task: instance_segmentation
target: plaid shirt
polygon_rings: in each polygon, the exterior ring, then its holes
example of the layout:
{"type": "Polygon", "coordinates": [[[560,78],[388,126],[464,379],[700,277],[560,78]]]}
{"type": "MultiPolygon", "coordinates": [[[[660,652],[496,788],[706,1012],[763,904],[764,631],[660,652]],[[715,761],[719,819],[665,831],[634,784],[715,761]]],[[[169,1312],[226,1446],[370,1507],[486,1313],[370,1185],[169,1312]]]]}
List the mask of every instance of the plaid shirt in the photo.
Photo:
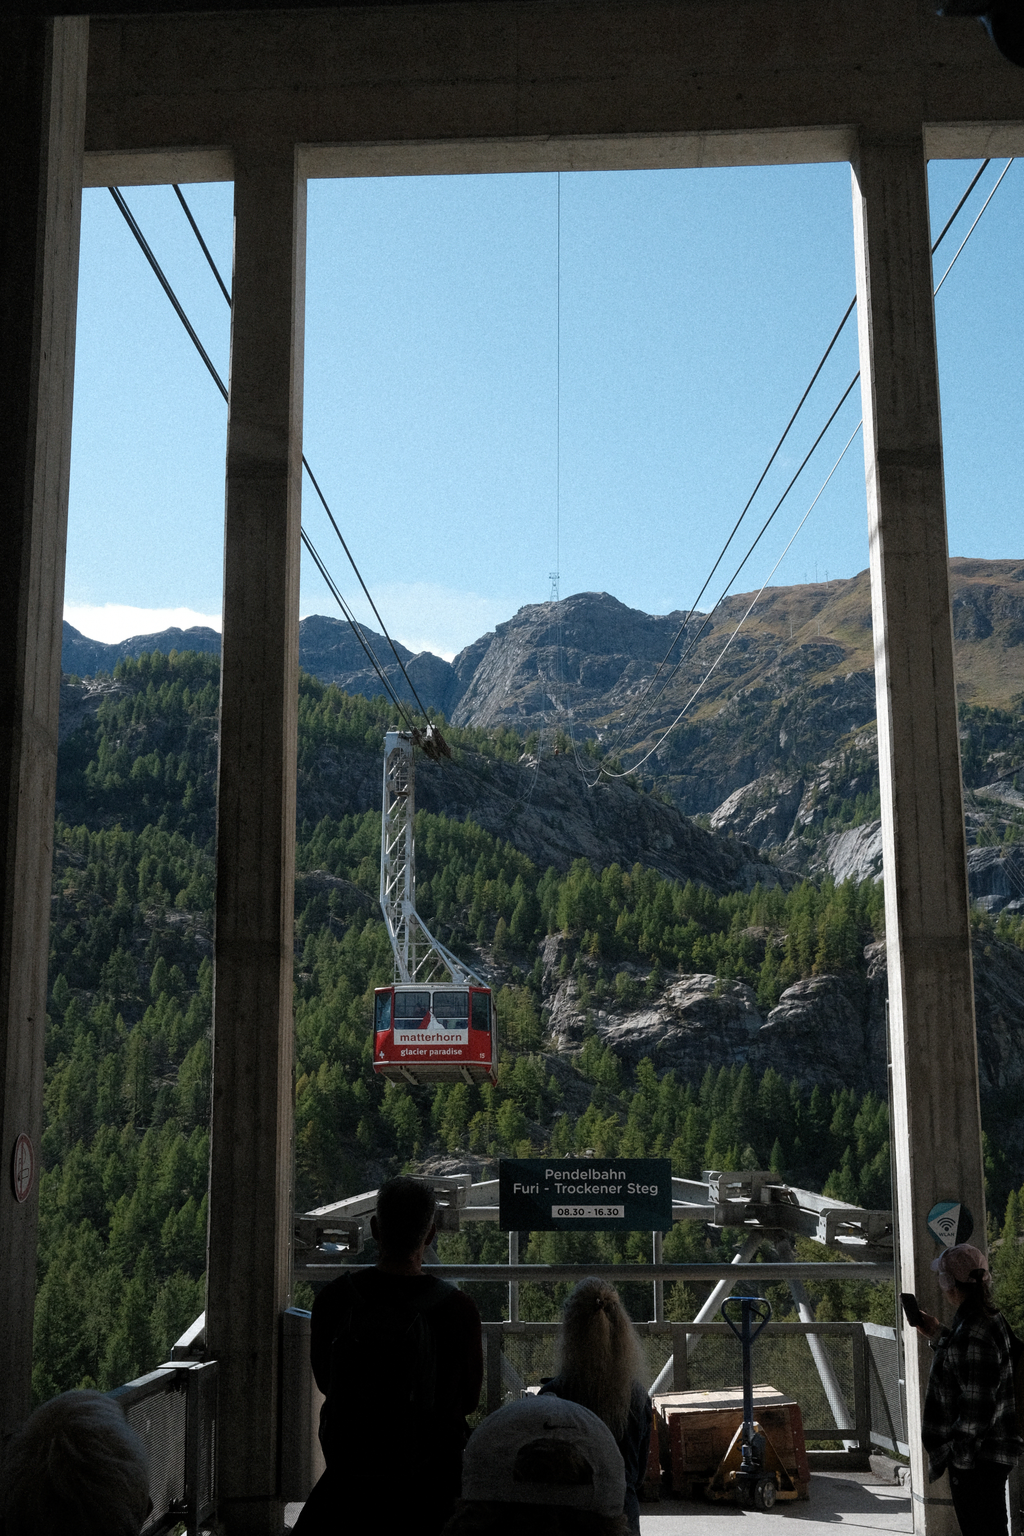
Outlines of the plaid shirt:
{"type": "Polygon", "coordinates": [[[969,1471],[978,1459],[1013,1464],[1024,1448],[1017,1430],[1014,1385],[1009,1332],[1001,1314],[970,1313],[962,1306],[948,1329],[944,1327],[932,1347],[934,1352],[923,1415],[922,1439],[929,1458],[929,1480],[935,1480],[948,1466],[969,1471]]]}

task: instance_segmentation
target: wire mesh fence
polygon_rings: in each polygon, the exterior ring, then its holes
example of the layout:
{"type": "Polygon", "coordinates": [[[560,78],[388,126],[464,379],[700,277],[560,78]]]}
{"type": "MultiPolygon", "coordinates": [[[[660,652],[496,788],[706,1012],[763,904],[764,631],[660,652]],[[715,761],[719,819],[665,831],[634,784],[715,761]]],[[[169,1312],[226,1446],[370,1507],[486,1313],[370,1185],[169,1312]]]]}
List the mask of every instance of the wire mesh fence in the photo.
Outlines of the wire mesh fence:
{"type": "Polygon", "coordinates": [[[217,1362],[167,1365],[108,1394],[120,1403],[127,1419],[145,1443],[149,1462],[151,1510],[142,1532],[154,1532],[176,1522],[184,1526],[187,1536],[196,1536],[200,1524],[214,1509],[217,1362]]]}
{"type": "Polygon", "coordinates": [[[640,1342],[646,1365],[644,1385],[649,1391],[673,1355],[672,1335],[649,1333],[640,1337],[640,1342]]]}
{"type": "Polygon", "coordinates": [[[867,1359],[867,1387],[869,1399],[872,1443],[885,1450],[909,1456],[897,1336],[895,1329],[865,1323],[864,1330],[867,1359]]]}
{"type": "MultiPolygon", "coordinates": [[[[855,1443],[866,1449],[869,1435],[876,1445],[887,1445],[885,1426],[894,1451],[902,1449],[903,1419],[893,1330],[853,1322],[818,1324],[769,1324],[753,1347],[753,1376],[756,1384],[769,1385],[799,1405],[809,1444],[831,1449],[855,1443]],[[867,1355],[869,1329],[874,1366],[867,1355]]],[[[742,1353],[739,1341],[723,1323],[688,1326],[638,1325],[647,1388],[658,1382],[658,1391],[723,1392],[738,1394],[742,1387],[742,1353]]],[[[518,1324],[486,1324],[487,1347],[494,1357],[489,1367],[486,1412],[535,1388],[557,1371],[557,1326],[550,1323],[518,1324]]]]}
{"type": "Polygon", "coordinates": [[[148,1454],[150,1474],[150,1496],[153,1508],[143,1528],[144,1532],[158,1527],[169,1512],[184,1508],[185,1483],[186,1400],[184,1391],[171,1389],[130,1404],[125,1410],[128,1421],[144,1441],[148,1454]]]}
{"type": "MultiPolygon", "coordinates": [[[[855,1421],[854,1347],[852,1335],[831,1333],[815,1336],[837,1391],[828,1392],[806,1334],[796,1333],[775,1334],[768,1328],[753,1346],[752,1366],[755,1383],[770,1385],[799,1404],[805,1426],[812,1430],[853,1430],[855,1421]]],[[[740,1390],[742,1383],[742,1358],[740,1342],[730,1333],[704,1333],[690,1340],[687,1364],[687,1388],[692,1391],[740,1390]]]]}

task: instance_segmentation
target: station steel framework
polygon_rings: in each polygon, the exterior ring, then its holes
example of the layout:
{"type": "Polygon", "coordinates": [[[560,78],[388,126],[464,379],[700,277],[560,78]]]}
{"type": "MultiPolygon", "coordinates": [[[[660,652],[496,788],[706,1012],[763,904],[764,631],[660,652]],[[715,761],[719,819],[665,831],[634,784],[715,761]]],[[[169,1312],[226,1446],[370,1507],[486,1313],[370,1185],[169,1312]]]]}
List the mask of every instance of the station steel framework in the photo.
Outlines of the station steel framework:
{"type": "MultiPolygon", "coordinates": [[[[901,1285],[938,1310],[924,1215],[940,1198],[966,1202],[985,1226],[963,814],[956,715],[926,173],[928,158],[1024,154],[1024,72],[997,54],[975,19],[938,17],[934,0],[420,0],[416,3],[235,9],[198,0],[113,0],[103,14],[6,13],[0,25],[3,124],[0,324],[3,539],[0,579],[0,1052],[3,1074],[0,1219],[0,1435],[11,1431],[28,1410],[38,1182],[8,1183],[8,1163],[21,1136],[39,1148],[62,606],[82,186],[233,180],[235,239],[225,506],[225,554],[217,850],[213,1119],[207,1344],[220,1363],[219,1512],[229,1536],[280,1531],[280,1336],[292,1273],[292,988],[305,192],[308,177],[849,162],[852,178],[880,759],[901,1285]]],[[[916,1530],[952,1530],[947,1489],[925,1483],[917,1436],[927,1353],[915,1335],[906,1340],[916,1530]]]]}

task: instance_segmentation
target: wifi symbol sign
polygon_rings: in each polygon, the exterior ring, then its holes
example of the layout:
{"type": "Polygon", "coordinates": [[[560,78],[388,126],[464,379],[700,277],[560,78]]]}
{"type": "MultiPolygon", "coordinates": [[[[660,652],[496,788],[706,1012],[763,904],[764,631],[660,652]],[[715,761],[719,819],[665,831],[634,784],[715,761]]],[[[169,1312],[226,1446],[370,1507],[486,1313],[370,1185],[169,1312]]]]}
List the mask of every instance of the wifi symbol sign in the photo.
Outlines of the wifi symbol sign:
{"type": "Polygon", "coordinates": [[[961,1211],[961,1206],[959,1202],[942,1201],[933,1206],[928,1216],[927,1224],[937,1241],[943,1246],[949,1248],[956,1244],[961,1211]]]}

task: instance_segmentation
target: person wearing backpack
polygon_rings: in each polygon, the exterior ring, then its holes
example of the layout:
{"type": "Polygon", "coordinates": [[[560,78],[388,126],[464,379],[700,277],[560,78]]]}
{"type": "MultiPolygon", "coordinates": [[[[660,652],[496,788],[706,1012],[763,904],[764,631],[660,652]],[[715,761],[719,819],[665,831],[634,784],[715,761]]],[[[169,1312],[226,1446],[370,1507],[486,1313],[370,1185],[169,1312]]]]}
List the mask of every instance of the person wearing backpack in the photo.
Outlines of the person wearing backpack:
{"type": "Polygon", "coordinates": [[[951,1324],[945,1328],[936,1317],[922,1311],[919,1330],[929,1341],[934,1352],[923,1416],[922,1437],[928,1455],[930,1482],[948,1470],[953,1503],[962,1536],[1007,1536],[1005,1489],[1009,1471],[1024,1448],[1018,1429],[1014,1364],[1014,1337],[992,1301],[992,1288],[986,1258],[975,1246],[966,1243],[944,1250],[932,1264],[947,1299],[957,1309],[951,1324]]]}
{"type": "Polygon", "coordinates": [[[381,1187],[370,1230],[379,1247],[376,1267],[357,1269],[327,1284],[314,1301],[311,1328],[311,1360],[315,1381],[324,1395],[319,1436],[327,1468],[306,1503],[294,1530],[301,1536],[324,1536],[357,1528],[369,1517],[380,1536],[409,1532],[411,1536],[436,1536],[449,1517],[460,1490],[462,1455],[468,1434],[465,1417],[478,1405],[483,1373],[480,1317],[473,1300],[455,1286],[423,1272],[423,1259],[436,1234],[434,1196],[429,1186],[408,1176],[389,1180],[381,1187]]]}

